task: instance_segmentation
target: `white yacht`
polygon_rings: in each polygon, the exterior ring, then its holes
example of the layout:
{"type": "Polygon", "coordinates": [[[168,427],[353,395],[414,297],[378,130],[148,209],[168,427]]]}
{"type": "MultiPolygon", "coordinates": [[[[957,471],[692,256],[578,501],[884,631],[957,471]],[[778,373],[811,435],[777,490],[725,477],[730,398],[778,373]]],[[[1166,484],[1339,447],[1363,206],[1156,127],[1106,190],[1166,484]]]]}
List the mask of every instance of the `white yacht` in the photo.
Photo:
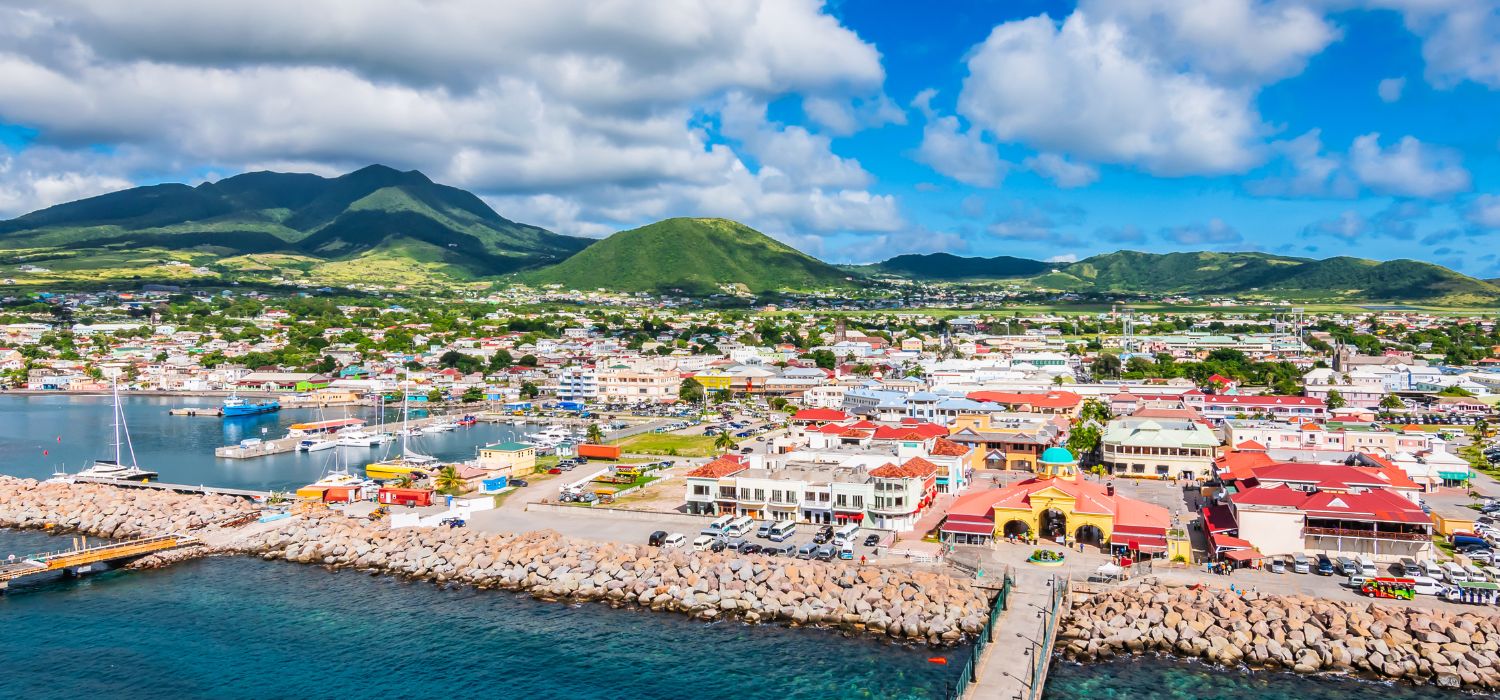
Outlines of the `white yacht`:
{"type": "Polygon", "coordinates": [[[348,430],[339,432],[336,436],[336,445],[343,447],[375,447],[382,443],[380,436],[361,430],[348,430]]]}
{"type": "Polygon", "coordinates": [[[146,481],[157,478],[159,474],[154,471],[145,470],[137,466],[134,452],[119,395],[117,382],[112,382],[113,392],[114,444],[115,452],[114,459],[97,459],[87,468],[79,472],[76,476],[146,481]],[[129,461],[124,460],[128,453],[129,461]]]}
{"type": "Polygon", "coordinates": [[[334,440],[315,438],[309,438],[299,442],[297,450],[307,452],[313,452],[331,449],[338,446],[338,443],[334,440]]]}

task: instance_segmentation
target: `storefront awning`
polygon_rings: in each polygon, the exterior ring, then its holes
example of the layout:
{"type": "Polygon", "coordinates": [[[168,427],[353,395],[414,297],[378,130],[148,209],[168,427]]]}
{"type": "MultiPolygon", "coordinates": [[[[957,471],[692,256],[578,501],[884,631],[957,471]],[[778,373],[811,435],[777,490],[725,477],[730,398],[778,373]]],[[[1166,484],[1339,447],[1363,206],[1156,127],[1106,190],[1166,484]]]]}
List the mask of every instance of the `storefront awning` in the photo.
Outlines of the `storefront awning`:
{"type": "Polygon", "coordinates": [[[946,522],[941,526],[941,531],[945,533],[981,535],[990,536],[994,536],[994,527],[992,523],[967,522],[946,522]]]}
{"type": "Polygon", "coordinates": [[[1264,558],[1262,554],[1253,550],[1233,550],[1224,554],[1225,557],[1234,561],[1247,561],[1264,558]]]}
{"type": "Polygon", "coordinates": [[[1438,474],[1440,478],[1446,481],[1465,481],[1472,478],[1471,473],[1467,471],[1439,471],[1438,474]]]}

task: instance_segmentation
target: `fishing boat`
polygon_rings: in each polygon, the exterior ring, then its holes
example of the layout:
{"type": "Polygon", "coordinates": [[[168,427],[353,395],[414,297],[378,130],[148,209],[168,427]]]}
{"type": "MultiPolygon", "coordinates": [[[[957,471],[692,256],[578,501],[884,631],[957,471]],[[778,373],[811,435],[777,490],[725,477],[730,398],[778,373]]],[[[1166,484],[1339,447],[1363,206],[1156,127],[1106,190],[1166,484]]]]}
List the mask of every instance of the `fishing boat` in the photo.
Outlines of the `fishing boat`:
{"type": "Polygon", "coordinates": [[[281,407],[276,399],[255,402],[239,397],[236,390],[222,402],[222,415],[227,418],[257,415],[279,411],[281,407]]]}
{"type": "Polygon", "coordinates": [[[477,419],[472,413],[464,416],[457,421],[457,425],[465,427],[472,426],[477,424],[477,419]]]}
{"type": "Polygon", "coordinates": [[[117,382],[112,382],[113,392],[114,459],[97,459],[87,468],[79,472],[76,476],[142,481],[148,481],[159,476],[158,472],[142,469],[137,466],[134,452],[119,395],[117,382]],[[127,454],[130,461],[124,461],[127,454]]]}

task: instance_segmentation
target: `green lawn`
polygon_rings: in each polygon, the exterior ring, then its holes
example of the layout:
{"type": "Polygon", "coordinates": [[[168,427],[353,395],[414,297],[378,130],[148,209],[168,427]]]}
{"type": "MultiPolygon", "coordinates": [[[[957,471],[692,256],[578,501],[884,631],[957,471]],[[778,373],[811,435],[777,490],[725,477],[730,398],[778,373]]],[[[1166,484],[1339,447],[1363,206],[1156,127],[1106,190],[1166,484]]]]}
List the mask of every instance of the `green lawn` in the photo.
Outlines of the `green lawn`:
{"type": "Polygon", "coordinates": [[[714,453],[714,436],[692,435],[682,435],[663,433],[644,433],[617,442],[625,452],[669,456],[706,457],[714,453]]]}

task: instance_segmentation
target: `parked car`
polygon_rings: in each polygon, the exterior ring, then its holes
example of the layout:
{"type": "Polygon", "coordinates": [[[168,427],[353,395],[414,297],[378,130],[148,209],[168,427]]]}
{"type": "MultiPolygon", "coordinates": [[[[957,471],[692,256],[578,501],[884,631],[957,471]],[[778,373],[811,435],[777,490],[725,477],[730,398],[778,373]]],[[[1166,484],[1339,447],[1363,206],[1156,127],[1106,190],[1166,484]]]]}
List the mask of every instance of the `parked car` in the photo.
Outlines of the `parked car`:
{"type": "Polygon", "coordinates": [[[852,560],[854,556],[852,548],[847,545],[838,549],[837,557],[842,560],[852,560]]]}
{"type": "Polygon", "coordinates": [[[760,538],[769,538],[770,533],[775,524],[775,521],[764,521],[757,530],[756,536],[760,538]]]}
{"type": "Polygon", "coordinates": [[[820,546],[817,550],[814,557],[815,558],[822,561],[832,561],[836,553],[834,547],[831,545],[826,544],[820,546]]]}
{"type": "Polygon", "coordinates": [[[796,558],[801,559],[812,559],[818,551],[818,545],[814,544],[804,544],[797,549],[796,554],[796,558]]]}
{"type": "Polygon", "coordinates": [[[648,539],[648,546],[661,546],[668,535],[666,531],[659,531],[652,532],[648,539]]]}
{"type": "Polygon", "coordinates": [[[1316,571],[1318,575],[1330,576],[1334,574],[1334,566],[1332,560],[1325,554],[1318,554],[1317,561],[1316,571]]]}
{"type": "Polygon", "coordinates": [[[752,554],[759,553],[762,549],[760,544],[753,542],[746,542],[738,548],[739,553],[744,554],[752,554]]]}
{"type": "Polygon", "coordinates": [[[710,547],[710,551],[717,553],[727,549],[727,543],[722,539],[715,539],[710,547]]]}
{"type": "Polygon", "coordinates": [[[831,540],[834,534],[834,528],[831,526],[824,526],[814,535],[813,542],[821,545],[831,540]]]}
{"type": "Polygon", "coordinates": [[[710,548],[714,541],[713,536],[701,535],[692,541],[692,549],[695,551],[704,551],[710,548]]]}
{"type": "Polygon", "coordinates": [[[736,537],[727,540],[727,547],[732,550],[738,551],[749,541],[742,537],[736,537]]]}
{"type": "Polygon", "coordinates": [[[879,545],[880,537],[878,534],[870,534],[863,540],[863,545],[867,547],[875,547],[879,545]]]}
{"type": "Polygon", "coordinates": [[[1311,570],[1311,566],[1310,561],[1306,555],[1302,553],[1294,553],[1292,556],[1292,572],[1300,574],[1308,574],[1311,570]]]}
{"type": "Polygon", "coordinates": [[[529,482],[523,479],[511,479],[508,483],[512,486],[520,488],[529,486],[529,482]]]}
{"type": "Polygon", "coordinates": [[[664,548],[672,548],[681,547],[686,544],[686,537],[681,533],[671,533],[665,537],[661,546],[664,548]]]}
{"type": "Polygon", "coordinates": [[[1269,560],[1269,569],[1272,573],[1281,574],[1286,572],[1286,561],[1280,557],[1274,557],[1269,560]]]}
{"type": "Polygon", "coordinates": [[[1425,576],[1412,576],[1414,593],[1421,595],[1431,595],[1436,596],[1442,594],[1446,587],[1441,583],[1435,579],[1425,576]]]}

